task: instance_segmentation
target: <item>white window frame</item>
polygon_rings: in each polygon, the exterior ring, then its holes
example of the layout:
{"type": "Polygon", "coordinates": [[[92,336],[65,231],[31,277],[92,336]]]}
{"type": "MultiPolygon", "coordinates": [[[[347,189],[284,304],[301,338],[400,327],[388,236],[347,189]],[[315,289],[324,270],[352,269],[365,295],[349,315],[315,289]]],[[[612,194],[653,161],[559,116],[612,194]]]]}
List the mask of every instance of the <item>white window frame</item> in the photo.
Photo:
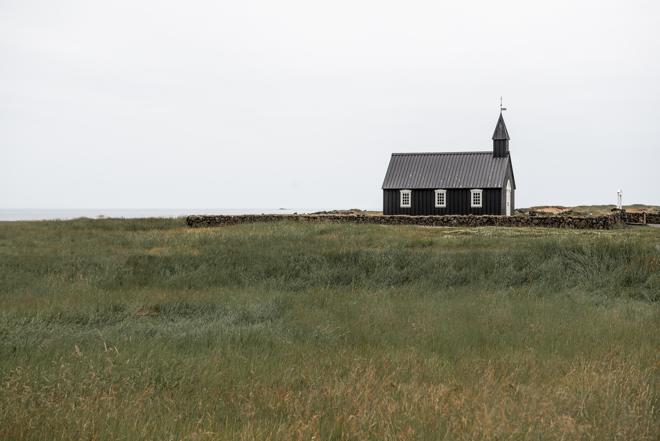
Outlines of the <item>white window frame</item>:
{"type": "Polygon", "coordinates": [[[400,190],[400,207],[403,208],[411,208],[412,196],[412,191],[407,189],[402,189],[404,190],[400,190]],[[408,203],[404,205],[404,195],[408,195],[408,203]]]}
{"type": "Polygon", "coordinates": [[[483,205],[483,190],[481,189],[471,189],[470,192],[470,204],[471,208],[481,208],[483,205]],[[477,193],[479,196],[479,203],[475,204],[474,200],[477,193]]]}
{"type": "Polygon", "coordinates": [[[434,192],[434,197],[435,207],[438,208],[446,208],[447,198],[447,191],[444,189],[436,189],[434,192]],[[440,194],[441,196],[442,194],[442,202],[440,203],[438,199],[440,194]]]}

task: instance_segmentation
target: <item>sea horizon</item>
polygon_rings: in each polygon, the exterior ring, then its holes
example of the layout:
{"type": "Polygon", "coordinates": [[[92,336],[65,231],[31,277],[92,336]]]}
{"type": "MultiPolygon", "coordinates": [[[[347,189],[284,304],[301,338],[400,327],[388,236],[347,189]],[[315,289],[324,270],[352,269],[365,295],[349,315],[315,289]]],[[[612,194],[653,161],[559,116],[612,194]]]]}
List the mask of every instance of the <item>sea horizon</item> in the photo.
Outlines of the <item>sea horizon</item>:
{"type": "Polygon", "coordinates": [[[102,219],[107,218],[174,218],[197,214],[206,215],[216,214],[229,215],[252,214],[283,214],[306,213],[325,210],[321,208],[192,208],[62,208],[51,209],[28,208],[1,208],[0,213],[0,221],[27,221],[50,220],[68,220],[80,218],[102,219]]]}

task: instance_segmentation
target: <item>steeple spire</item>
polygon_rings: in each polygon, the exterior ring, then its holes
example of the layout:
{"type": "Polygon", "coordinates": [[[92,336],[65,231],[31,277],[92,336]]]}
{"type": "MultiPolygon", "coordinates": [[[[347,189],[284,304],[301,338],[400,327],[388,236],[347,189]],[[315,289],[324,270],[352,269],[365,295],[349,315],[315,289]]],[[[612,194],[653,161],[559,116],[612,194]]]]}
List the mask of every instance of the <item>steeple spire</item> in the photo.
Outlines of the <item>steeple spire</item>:
{"type": "Polygon", "coordinates": [[[494,132],[491,140],[510,140],[510,138],[503,117],[502,112],[500,112],[499,118],[494,132]]]}
{"type": "Polygon", "coordinates": [[[493,157],[504,157],[508,156],[509,152],[509,146],[508,146],[510,138],[503,117],[502,112],[507,108],[503,108],[500,103],[500,113],[495,130],[492,137],[493,143],[493,157]]]}

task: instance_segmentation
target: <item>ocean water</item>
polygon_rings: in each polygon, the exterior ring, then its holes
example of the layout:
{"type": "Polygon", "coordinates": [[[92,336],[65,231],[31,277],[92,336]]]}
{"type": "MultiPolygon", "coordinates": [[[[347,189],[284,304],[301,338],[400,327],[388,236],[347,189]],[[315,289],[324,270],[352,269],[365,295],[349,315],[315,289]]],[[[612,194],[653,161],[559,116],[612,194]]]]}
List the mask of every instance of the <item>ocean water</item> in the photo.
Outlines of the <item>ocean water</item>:
{"type": "Polygon", "coordinates": [[[193,214],[282,214],[305,213],[320,211],[320,209],[293,209],[285,208],[273,209],[264,208],[260,209],[0,209],[0,221],[43,220],[64,220],[80,218],[164,218],[182,217],[193,214]]]}

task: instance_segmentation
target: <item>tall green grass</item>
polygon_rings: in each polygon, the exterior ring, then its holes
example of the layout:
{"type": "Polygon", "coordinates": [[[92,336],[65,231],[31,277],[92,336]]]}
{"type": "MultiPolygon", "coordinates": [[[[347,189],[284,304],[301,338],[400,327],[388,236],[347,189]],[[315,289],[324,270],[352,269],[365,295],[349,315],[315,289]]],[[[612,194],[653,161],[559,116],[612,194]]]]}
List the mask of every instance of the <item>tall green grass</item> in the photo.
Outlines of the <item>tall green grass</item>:
{"type": "Polygon", "coordinates": [[[181,220],[79,220],[67,222],[0,223],[0,439],[445,439],[449,440],[500,439],[658,439],[658,370],[660,277],[660,230],[569,231],[544,229],[434,228],[316,224],[257,224],[211,229],[186,229],[181,220]]]}
{"type": "Polygon", "coordinates": [[[74,284],[106,292],[131,288],[190,289],[255,287],[285,291],[302,291],[313,288],[350,288],[377,289],[415,286],[424,289],[476,286],[501,289],[523,287],[542,291],[577,288],[617,297],[624,296],[657,302],[660,291],[658,237],[652,229],[646,234],[619,232],[567,232],[529,230],[480,229],[473,231],[401,227],[280,224],[249,225],[215,230],[184,230],[174,221],[105,221],[6,225],[0,239],[4,252],[0,260],[1,283],[6,293],[17,291],[50,292],[54,285],[60,284],[68,289],[74,284]]]}

